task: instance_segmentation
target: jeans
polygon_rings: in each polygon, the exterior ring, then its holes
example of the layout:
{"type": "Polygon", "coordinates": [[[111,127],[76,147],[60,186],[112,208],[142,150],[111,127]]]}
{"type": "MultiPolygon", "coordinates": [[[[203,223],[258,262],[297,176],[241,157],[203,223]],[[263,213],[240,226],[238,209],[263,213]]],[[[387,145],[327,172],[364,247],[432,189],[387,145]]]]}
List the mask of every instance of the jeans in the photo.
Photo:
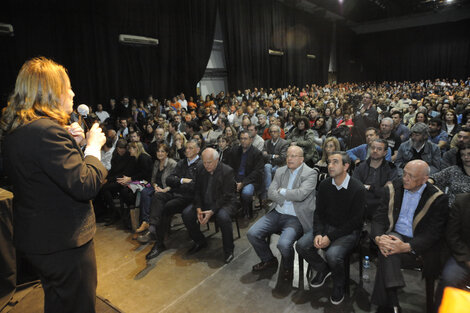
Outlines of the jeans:
{"type": "Polygon", "coordinates": [[[470,269],[464,264],[456,261],[456,260],[452,255],[446,263],[442,272],[441,277],[436,290],[435,305],[437,309],[440,306],[443,294],[444,288],[449,287],[461,288],[463,283],[465,283],[465,281],[470,279],[470,269]]]}
{"type": "Polygon", "coordinates": [[[264,167],[264,182],[262,198],[265,199],[266,199],[268,190],[270,185],[272,181],[272,179],[278,167],[278,166],[267,163],[264,167]]]}
{"type": "MultiPolygon", "coordinates": [[[[299,239],[296,245],[296,249],[299,255],[301,256],[317,271],[325,272],[329,269],[332,273],[333,283],[335,287],[344,287],[345,283],[345,267],[344,260],[346,257],[352,250],[356,244],[359,237],[359,231],[355,231],[352,233],[338,238],[332,242],[330,244],[325,250],[326,262],[318,253],[318,249],[314,247],[313,243],[314,241],[314,235],[312,230],[299,239]]],[[[327,226],[328,228],[332,228],[332,226],[327,226]]]]}
{"type": "Polygon", "coordinates": [[[150,217],[150,208],[153,194],[155,193],[155,190],[153,186],[149,187],[147,187],[142,190],[140,196],[140,214],[141,222],[145,221],[149,223],[150,217]]]}
{"type": "MultiPolygon", "coordinates": [[[[222,235],[223,247],[224,252],[226,256],[231,253],[233,253],[234,247],[233,239],[232,220],[229,213],[225,208],[221,208],[214,215],[217,225],[220,227],[222,235]]],[[[193,207],[193,205],[189,205],[183,210],[182,217],[185,225],[188,230],[189,235],[194,242],[198,244],[203,244],[207,241],[200,229],[200,226],[197,219],[197,215],[196,208],[193,207]]],[[[202,208],[203,212],[205,210],[202,208]]]]}
{"type": "Polygon", "coordinates": [[[275,233],[281,233],[277,246],[277,247],[281,254],[283,264],[285,269],[290,269],[293,267],[294,255],[294,250],[293,246],[295,241],[301,237],[303,233],[302,225],[296,216],[289,215],[280,213],[275,210],[271,210],[254,224],[249,230],[247,234],[248,239],[262,262],[266,262],[274,258],[274,256],[269,246],[268,237],[275,233]]]}
{"type": "Polygon", "coordinates": [[[253,184],[249,184],[245,186],[244,186],[241,191],[241,203],[244,214],[252,216],[252,205],[253,197],[255,189],[253,184]]]}

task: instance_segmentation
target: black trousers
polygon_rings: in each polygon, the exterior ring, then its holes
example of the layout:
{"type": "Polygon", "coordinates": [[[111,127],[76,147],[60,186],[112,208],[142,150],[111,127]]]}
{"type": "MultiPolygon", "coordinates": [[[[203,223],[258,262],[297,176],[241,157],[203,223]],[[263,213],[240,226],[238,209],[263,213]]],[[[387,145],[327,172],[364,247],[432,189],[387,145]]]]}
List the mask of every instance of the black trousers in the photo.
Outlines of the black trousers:
{"type": "Polygon", "coordinates": [[[191,199],[176,196],[171,193],[163,193],[159,192],[154,194],[152,198],[150,210],[150,225],[154,225],[156,229],[156,242],[157,246],[163,246],[164,242],[164,237],[168,230],[170,223],[170,218],[175,214],[180,213],[191,203],[191,199]]]}
{"type": "MultiPolygon", "coordinates": [[[[404,276],[401,270],[403,263],[407,267],[420,266],[416,255],[409,253],[396,254],[385,257],[379,250],[378,257],[377,270],[373,292],[371,298],[371,303],[381,306],[395,306],[399,303],[392,303],[394,297],[398,302],[396,293],[397,289],[405,286],[404,276]]],[[[408,242],[410,238],[394,232],[389,233],[399,238],[404,242],[408,242]]]]}
{"type": "MultiPolygon", "coordinates": [[[[224,253],[227,255],[233,252],[234,248],[233,237],[232,221],[229,210],[222,208],[217,211],[217,213],[211,218],[215,218],[218,226],[220,227],[222,235],[224,253]]],[[[197,214],[196,210],[193,206],[189,206],[184,209],[182,216],[185,225],[188,230],[190,236],[193,241],[199,244],[205,243],[206,239],[200,229],[200,226],[197,219],[197,214]]]]}
{"type": "Polygon", "coordinates": [[[45,295],[44,313],[95,313],[97,277],[96,262],[93,239],[83,246],[75,248],[44,255],[34,254],[26,254],[26,257],[38,271],[45,295]]]}

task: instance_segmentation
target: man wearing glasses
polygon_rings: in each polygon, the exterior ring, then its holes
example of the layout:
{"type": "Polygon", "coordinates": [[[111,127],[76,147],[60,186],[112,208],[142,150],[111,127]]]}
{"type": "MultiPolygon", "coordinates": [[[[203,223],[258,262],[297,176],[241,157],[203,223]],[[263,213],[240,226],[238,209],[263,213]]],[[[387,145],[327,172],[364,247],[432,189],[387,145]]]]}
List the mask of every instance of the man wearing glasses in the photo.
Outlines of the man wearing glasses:
{"type": "Polygon", "coordinates": [[[252,267],[252,272],[261,272],[270,269],[277,269],[278,261],[270,249],[268,239],[273,233],[281,233],[277,246],[281,254],[282,259],[280,273],[282,281],[291,283],[293,276],[294,242],[312,229],[313,215],[315,207],[315,190],[317,179],[317,173],[305,164],[302,147],[292,146],[287,149],[287,165],[281,167],[276,171],[275,176],[268,190],[268,198],[273,201],[270,211],[253,225],[248,232],[247,236],[255,251],[262,261],[252,267]]]}

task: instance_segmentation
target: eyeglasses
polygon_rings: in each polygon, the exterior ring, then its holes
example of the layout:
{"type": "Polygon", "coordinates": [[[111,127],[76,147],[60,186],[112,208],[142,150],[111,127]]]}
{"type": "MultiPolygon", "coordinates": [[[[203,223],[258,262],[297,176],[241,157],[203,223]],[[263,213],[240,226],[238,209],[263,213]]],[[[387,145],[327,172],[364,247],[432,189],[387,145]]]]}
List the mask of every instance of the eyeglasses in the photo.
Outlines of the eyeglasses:
{"type": "Polygon", "coordinates": [[[302,157],[304,156],[298,155],[287,155],[287,158],[293,158],[302,157]]]}

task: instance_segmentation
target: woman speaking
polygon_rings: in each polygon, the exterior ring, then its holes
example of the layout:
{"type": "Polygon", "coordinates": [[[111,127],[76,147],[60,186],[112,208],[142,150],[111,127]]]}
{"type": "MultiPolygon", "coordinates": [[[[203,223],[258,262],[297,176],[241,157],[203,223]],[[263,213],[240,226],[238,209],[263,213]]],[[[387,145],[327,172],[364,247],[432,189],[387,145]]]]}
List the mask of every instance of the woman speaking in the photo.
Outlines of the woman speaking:
{"type": "Polygon", "coordinates": [[[74,95],[69,78],[64,67],[48,59],[42,57],[29,60],[22,67],[18,75],[15,87],[1,118],[0,125],[2,136],[4,167],[13,187],[14,237],[16,247],[38,271],[45,294],[45,312],[95,312],[95,298],[97,278],[93,238],[95,231],[95,218],[90,200],[96,196],[107,174],[106,170],[100,161],[100,150],[105,141],[105,137],[98,125],[93,125],[85,137],[84,133],[77,123],[68,126],[69,116],[72,112],[74,95]],[[85,153],[79,147],[86,143],[85,153]]]}

